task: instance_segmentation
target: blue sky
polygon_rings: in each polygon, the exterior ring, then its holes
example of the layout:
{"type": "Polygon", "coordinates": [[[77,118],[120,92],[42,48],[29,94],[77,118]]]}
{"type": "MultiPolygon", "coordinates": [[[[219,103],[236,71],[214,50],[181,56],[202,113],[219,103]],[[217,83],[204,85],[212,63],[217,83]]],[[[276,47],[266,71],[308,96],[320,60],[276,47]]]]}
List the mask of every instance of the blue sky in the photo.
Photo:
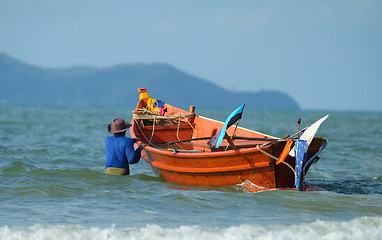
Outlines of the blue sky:
{"type": "Polygon", "coordinates": [[[187,1],[183,0],[103,1],[0,0],[0,51],[26,62],[43,67],[67,67],[75,65],[87,65],[105,67],[116,64],[129,63],[167,63],[190,74],[215,83],[230,90],[241,91],[279,90],[285,92],[297,100],[303,109],[354,110],[372,110],[382,111],[382,28],[382,1],[366,0],[309,1],[201,0],[187,1]]]}

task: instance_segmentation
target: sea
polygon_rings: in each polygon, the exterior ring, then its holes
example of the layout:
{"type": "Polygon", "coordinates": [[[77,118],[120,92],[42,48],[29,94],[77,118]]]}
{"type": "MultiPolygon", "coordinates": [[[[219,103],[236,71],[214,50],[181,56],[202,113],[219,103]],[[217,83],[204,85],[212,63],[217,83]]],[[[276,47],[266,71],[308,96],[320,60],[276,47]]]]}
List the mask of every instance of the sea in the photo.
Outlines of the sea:
{"type": "MultiPolygon", "coordinates": [[[[2,104],[0,108],[0,240],[29,239],[90,239],[94,240],[115,239],[198,239],[230,239],[235,240],[258,239],[382,239],[382,112],[314,111],[265,111],[245,110],[239,125],[277,137],[282,137],[298,132],[297,119],[301,118],[301,127],[308,126],[327,114],[331,114],[317,132],[317,136],[327,138],[328,144],[319,161],[311,167],[306,180],[309,185],[322,188],[322,191],[303,192],[291,191],[265,191],[254,193],[247,192],[243,186],[217,187],[210,186],[190,187],[168,183],[155,176],[148,165],[142,161],[131,166],[131,175],[119,177],[104,174],[105,155],[104,140],[108,135],[107,126],[115,118],[120,117],[131,121],[133,106],[119,107],[51,106],[13,106],[2,104]]],[[[232,110],[196,109],[196,114],[224,121],[232,110]]]]}

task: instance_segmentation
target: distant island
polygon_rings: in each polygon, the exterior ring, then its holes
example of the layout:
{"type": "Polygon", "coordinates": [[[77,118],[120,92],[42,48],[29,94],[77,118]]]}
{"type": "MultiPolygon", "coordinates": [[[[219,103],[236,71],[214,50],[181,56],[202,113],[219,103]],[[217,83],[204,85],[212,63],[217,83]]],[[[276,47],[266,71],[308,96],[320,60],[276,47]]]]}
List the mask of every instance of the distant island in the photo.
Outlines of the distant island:
{"type": "Polygon", "coordinates": [[[150,96],[180,107],[186,107],[193,105],[199,108],[230,109],[234,108],[245,102],[246,108],[253,109],[286,110],[299,110],[300,108],[297,102],[285,93],[277,91],[241,92],[232,92],[210,82],[183,72],[167,64],[123,64],[104,68],[86,67],[75,67],[58,69],[38,67],[24,63],[5,54],[0,54],[0,103],[11,104],[67,105],[87,106],[91,105],[106,106],[125,106],[134,107],[138,99],[137,87],[144,87],[148,89],[150,96]]]}

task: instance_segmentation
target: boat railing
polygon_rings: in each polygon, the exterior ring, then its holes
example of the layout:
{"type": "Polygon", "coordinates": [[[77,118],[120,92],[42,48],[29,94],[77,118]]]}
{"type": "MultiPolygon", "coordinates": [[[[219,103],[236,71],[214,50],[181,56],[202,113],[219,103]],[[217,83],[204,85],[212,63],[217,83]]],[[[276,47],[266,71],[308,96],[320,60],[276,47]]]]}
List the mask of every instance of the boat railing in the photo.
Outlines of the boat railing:
{"type": "Polygon", "coordinates": [[[151,114],[133,114],[133,118],[139,120],[177,120],[180,118],[191,118],[195,116],[195,113],[189,113],[185,114],[180,114],[163,116],[151,114]]]}
{"type": "MultiPolygon", "coordinates": [[[[142,107],[138,108],[137,106],[137,108],[133,110],[133,118],[136,122],[139,121],[143,126],[152,125],[159,125],[178,124],[181,122],[193,122],[193,118],[195,117],[195,113],[193,112],[186,112],[182,113],[178,112],[176,113],[172,110],[171,109],[171,113],[165,113],[161,114],[158,112],[154,112],[149,109],[142,107]]],[[[168,107],[173,108],[170,104],[168,107]]]]}

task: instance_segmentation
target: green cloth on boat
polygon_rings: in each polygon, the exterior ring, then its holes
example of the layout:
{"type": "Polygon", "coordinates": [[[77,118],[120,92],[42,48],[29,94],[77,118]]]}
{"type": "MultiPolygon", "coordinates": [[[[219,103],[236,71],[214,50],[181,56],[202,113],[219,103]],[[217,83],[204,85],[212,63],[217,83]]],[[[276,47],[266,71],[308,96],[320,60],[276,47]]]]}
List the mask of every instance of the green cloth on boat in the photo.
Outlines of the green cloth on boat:
{"type": "Polygon", "coordinates": [[[105,173],[107,174],[120,176],[125,175],[129,175],[129,170],[122,168],[113,167],[109,167],[105,169],[105,173]]]}

